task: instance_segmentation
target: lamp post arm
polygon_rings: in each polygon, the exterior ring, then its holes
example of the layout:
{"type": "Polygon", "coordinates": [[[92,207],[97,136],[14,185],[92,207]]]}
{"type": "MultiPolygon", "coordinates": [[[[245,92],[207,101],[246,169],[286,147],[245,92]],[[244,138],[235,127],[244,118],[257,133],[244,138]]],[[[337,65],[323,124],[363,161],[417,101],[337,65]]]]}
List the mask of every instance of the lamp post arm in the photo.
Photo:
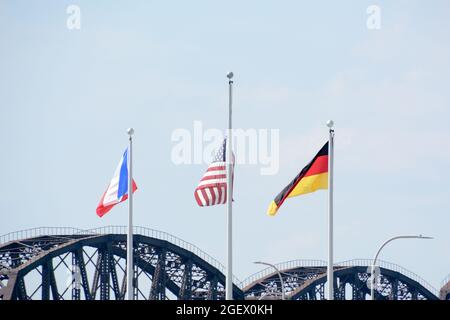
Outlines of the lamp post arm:
{"type": "Polygon", "coordinates": [[[258,261],[259,262],[255,262],[255,264],[261,264],[266,265],[273,268],[277,273],[280,280],[281,286],[282,301],[283,300],[285,300],[285,292],[284,283],[280,270],[274,265],[266,262],[262,262],[258,261]]]}
{"type": "Polygon", "coordinates": [[[383,243],[378,250],[375,255],[372,263],[371,270],[372,283],[371,284],[371,300],[375,300],[375,292],[374,288],[375,284],[374,273],[377,260],[380,253],[385,246],[389,243],[395,240],[400,239],[413,239],[411,238],[420,239],[434,239],[431,237],[427,237],[420,235],[399,235],[401,236],[397,236],[390,238],[383,243]]]}
{"type": "Polygon", "coordinates": [[[391,238],[387,240],[381,245],[376,254],[373,260],[373,261],[372,265],[376,266],[376,262],[380,253],[385,246],[389,243],[395,240],[400,239],[408,239],[412,238],[425,239],[432,239],[431,237],[427,237],[419,235],[420,236],[414,235],[399,235],[401,236],[396,236],[391,238]]]}

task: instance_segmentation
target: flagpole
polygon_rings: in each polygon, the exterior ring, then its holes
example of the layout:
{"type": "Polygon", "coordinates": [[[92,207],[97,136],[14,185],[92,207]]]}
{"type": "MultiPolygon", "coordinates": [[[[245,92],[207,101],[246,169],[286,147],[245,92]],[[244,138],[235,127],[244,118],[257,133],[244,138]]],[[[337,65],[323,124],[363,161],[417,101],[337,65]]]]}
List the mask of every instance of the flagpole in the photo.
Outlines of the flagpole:
{"type": "Polygon", "coordinates": [[[129,212],[128,221],[127,244],[127,269],[126,267],[127,275],[127,300],[134,300],[134,296],[133,275],[134,271],[133,260],[133,200],[133,189],[132,180],[133,182],[132,173],[132,137],[134,133],[134,129],[130,127],[127,131],[129,138],[128,161],[128,202],[129,212]]]}
{"type": "Polygon", "coordinates": [[[329,151],[328,164],[329,168],[328,181],[328,239],[328,260],[327,273],[328,295],[328,300],[334,300],[334,283],[333,260],[333,173],[334,151],[334,122],[331,120],[327,121],[327,125],[329,128],[329,151]]]}
{"type": "Polygon", "coordinates": [[[226,221],[227,229],[227,259],[226,282],[225,287],[226,293],[225,300],[233,300],[232,263],[232,197],[233,192],[232,179],[232,165],[231,161],[232,157],[232,97],[233,73],[229,72],[227,75],[229,86],[229,107],[228,136],[226,142],[226,166],[227,188],[227,223],[226,221]]]}

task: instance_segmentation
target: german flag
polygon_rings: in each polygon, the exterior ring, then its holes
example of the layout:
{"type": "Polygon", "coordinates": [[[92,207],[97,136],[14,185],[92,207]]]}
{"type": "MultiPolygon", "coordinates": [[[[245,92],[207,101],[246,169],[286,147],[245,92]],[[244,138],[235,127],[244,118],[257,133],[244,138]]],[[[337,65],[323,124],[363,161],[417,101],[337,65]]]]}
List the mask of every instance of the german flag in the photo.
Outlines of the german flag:
{"type": "Polygon", "coordinates": [[[328,189],[328,142],[327,142],[308,165],[302,169],[300,173],[284,188],[270,204],[267,213],[268,215],[273,216],[277,213],[278,210],[285,200],[285,199],[313,192],[320,189],[328,189]]]}

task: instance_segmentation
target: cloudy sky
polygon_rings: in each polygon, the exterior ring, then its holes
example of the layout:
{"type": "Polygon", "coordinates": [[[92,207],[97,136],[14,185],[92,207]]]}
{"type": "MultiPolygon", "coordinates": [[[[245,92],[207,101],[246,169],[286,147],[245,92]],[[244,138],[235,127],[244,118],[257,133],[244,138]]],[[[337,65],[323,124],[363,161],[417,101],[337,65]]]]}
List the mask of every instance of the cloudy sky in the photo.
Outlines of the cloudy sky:
{"type": "Polygon", "coordinates": [[[265,214],[268,204],[311,158],[327,139],[326,120],[332,118],[336,124],[335,193],[335,260],[371,258],[380,244],[388,237],[399,234],[421,234],[435,236],[432,241],[406,240],[393,243],[383,251],[381,258],[398,264],[418,274],[437,288],[450,270],[449,244],[450,240],[450,130],[448,125],[450,114],[450,43],[449,1],[233,1],[48,1],[0,0],[0,143],[3,151],[0,163],[0,234],[40,226],[71,226],[84,228],[127,224],[127,206],[121,204],[103,218],[96,217],[95,208],[127,144],[126,127],[135,127],[134,172],[139,189],[135,197],[135,224],[168,232],[194,244],[225,263],[225,207],[199,208],[194,201],[193,192],[207,164],[175,165],[171,158],[173,130],[184,129],[193,132],[194,121],[201,121],[204,128],[224,129],[227,124],[227,70],[235,72],[234,125],[243,129],[279,129],[280,167],[276,175],[260,175],[260,165],[243,164],[236,167],[234,216],[235,274],[241,279],[260,269],[251,262],[262,259],[274,263],[297,259],[327,259],[326,235],[327,193],[323,191],[288,200],[273,219],[265,214]],[[380,29],[367,29],[367,9],[370,5],[378,5],[381,10],[380,29]],[[81,11],[81,29],[67,29],[68,5],[77,5],[81,11]]]}

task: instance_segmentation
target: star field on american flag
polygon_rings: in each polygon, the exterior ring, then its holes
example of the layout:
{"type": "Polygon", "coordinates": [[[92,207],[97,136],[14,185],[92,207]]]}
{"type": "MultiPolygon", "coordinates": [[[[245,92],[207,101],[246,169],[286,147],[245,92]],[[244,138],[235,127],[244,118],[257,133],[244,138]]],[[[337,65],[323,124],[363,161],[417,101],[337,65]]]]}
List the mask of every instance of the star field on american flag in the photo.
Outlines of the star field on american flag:
{"type": "MultiPolygon", "coordinates": [[[[225,204],[227,200],[227,188],[226,165],[226,139],[224,139],[222,145],[217,152],[212,162],[210,163],[206,172],[202,178],[194,193],[195,198],[199,206],[209,206],[221,204],[225,204]]],[[[232,155],[232,163],[234,169],[234,155],[232,155]]]]}

